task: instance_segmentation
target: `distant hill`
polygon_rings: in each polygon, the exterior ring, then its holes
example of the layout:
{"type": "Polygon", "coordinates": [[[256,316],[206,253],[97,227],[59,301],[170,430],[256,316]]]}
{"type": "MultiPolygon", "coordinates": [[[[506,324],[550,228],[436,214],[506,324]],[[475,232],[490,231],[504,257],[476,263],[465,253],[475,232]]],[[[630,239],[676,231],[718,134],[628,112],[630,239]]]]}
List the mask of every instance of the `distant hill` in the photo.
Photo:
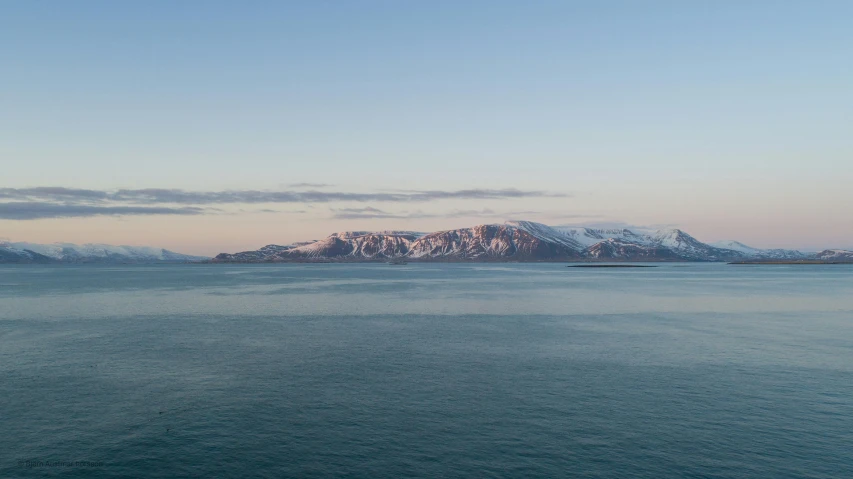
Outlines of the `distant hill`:
{"type": "Polygon", "coordinates": [[[0,242],[0,263],[140,263],[163,262],[195,262],[207,260],[207,257],[182,254],[159,248],[127,246],[117,246],[101,244],[86,244],[80,245],[67,243],[42,244],[19,242],[0,242]]]}
{"type": "Polygon", "coordinates": [[[285,245],[270,244],[257,250],[234,253],[222,253],[213,258],[181,254],[160,248],[93,244],[0,242],[0,263],[165,263],[209,261],[219,263],[308,262],[358,262],[400,259],[415,261],[660,261],[791,261],[810,260],[853,263],[853,252],[844,250],[825,250],[818,253],[806,253],[794,250],[753,248],[737,241],[726,241],[709,244],[700,241],[680,229],[667,229],[654,232],[637,232],[627,229],[610,229],[579,227],[554,227],[530,221],[510,221],[503,224],[486,224],[465,228],[427,233],[408,231],[349,231],[334,233],[324,239],[285,245]]]}
{"type": "MultiPolygon", "coordinates": [[[[792,250],[752,248],[736,241],[707,244],[678,229],[668,229],[650,233],[640,233],[625,229],[608,229],[577,227],[554,227],[530,221],[513,221],[502,224],[486,224],[465,228],[428,233],[418,233],[406,231],[354,232],[335,233],[321,240],[284,246],[270,245],[255,251],[219,254],[211,261],[218,262],[366,261],[384,261],[398,258],[425,261],[733,261],[751,259],[816,259],[817,255],[792,250]]],[[[835,254],[853,253],[840,251],[835,254]]]]}

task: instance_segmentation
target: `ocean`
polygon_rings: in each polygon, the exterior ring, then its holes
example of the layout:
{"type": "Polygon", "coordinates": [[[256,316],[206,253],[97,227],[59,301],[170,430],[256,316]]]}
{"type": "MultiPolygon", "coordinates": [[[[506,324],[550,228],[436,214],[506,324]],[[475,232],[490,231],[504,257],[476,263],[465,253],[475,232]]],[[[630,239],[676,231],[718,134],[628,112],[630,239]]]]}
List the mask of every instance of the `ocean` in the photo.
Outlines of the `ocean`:
{"type": "Polygon", "coordinates": [[[57,477],[115,478],[390,477],[790,478],[853,478],[853,265],[738,266],[722,264],[670,263],[653,268],[619,269],[572,268],[562,264],[413,264],[373,264],[0,266],[0,478],[57,477]]]}

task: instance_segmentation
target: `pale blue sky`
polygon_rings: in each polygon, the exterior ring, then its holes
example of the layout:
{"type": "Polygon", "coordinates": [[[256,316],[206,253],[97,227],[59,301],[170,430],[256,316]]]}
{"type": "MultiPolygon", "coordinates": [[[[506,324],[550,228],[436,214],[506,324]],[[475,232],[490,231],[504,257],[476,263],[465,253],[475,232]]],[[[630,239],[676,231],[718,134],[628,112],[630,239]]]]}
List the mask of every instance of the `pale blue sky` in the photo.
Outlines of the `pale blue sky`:
{"type": "Polygon", "coordinates": [[[327,183],[331,192],[372,192],[392,189],[443,190],[512,188],[566,195],[515,199],[448,199],[420,204],[369,201],[265,205],[277,214],[240,204],[226,205],[220,212],[182,217],[155,215],[0,220],[0,236],[18,240],[143,242],[203,252],[306,239],[339,229],[378,228],[436,229],[499,221],[520,214],[548,223],[616,222],[679,225],[703,240],[737,239],[760,246],[853,247],[852,185],[853,181],[853,2],[844,1],[406,2],[4,2],[0,8],[0,188],[52,186],[111,191],[120,188],[176,188],[198,191],[247,190],[290,190],[293,183],[327,183]],[[370,207],[398,216],[380,218],[334,218],[336,210],[370,207]],[[222,239],[197,247],[192,231],[205,231],[222,239]]]}

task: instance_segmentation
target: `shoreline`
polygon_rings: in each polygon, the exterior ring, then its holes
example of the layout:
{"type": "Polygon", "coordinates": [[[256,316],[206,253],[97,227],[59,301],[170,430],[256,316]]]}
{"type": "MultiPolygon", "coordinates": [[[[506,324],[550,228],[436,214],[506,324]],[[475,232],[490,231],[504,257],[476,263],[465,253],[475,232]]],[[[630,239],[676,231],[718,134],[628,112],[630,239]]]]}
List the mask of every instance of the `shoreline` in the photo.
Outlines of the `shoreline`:
{"type": "Polygon", "coordinates": [[[726,263],[730,265],[836,265],[853,264],[853,262],[835,261],[807,260],[803,260],[801,261],[739,261],[726,263]]]}

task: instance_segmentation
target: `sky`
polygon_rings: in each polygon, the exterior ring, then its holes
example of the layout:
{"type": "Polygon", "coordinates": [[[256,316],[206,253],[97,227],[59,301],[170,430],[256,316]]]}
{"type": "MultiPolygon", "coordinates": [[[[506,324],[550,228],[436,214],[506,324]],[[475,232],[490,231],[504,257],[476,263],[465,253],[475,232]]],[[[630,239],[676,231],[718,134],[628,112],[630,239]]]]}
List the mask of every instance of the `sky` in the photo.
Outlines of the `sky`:
{"type": "Polygon", "coordinates": [[[87,242],[158,246],[181,252],[210,255],[320,238],[336,231],[399,229],[429,231],[524,219],[555,225],[619,225],[648,228],[679,227],[703,241],[735,239],[756,247],[853,248],[853,28],[853,1],[458,1],[218,2],[214,1],[72,2],[4,2],[0,16],[0,239],[36,242],[87,242]]]}

